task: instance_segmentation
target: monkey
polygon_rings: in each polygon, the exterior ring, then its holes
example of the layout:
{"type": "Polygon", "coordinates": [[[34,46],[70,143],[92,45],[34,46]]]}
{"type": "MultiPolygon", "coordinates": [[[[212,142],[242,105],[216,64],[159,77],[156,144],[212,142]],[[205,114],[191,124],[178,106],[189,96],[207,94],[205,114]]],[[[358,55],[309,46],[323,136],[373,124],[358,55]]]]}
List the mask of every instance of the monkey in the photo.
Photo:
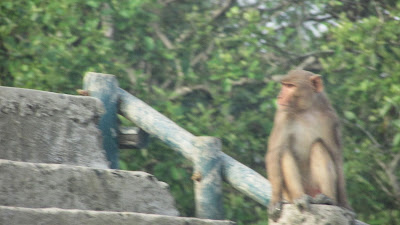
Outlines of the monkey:
{"type": "Polygon", "coordinates": [[[295,204],[299,210],[308,210],[311,203],[336,205],[352,211],[347,201],[344,176],[339,118],[323,90],[324,88],[321,76],[305,70],[293,70],[281,78],[281,90],[277,98],[277,110],[275,115],[273,128],[268,140],[268,150],[265,158],[267,173],[272,189],[272,195],[268,210],[269,217],[275,221],[279,219],[284,201],[295,204]]]}

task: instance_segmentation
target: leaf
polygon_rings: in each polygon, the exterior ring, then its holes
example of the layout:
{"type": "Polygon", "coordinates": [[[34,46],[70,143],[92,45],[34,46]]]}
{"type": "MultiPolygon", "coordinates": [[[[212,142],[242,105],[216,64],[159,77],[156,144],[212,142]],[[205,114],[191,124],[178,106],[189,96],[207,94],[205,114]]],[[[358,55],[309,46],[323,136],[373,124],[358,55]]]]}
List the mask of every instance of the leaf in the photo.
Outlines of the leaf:
{"type": "Polygon", "coordinates": [[[400,133],[397,133],[394,137],[392,143],[392,145],[398,147],[396,146],[400,146],[400,133]]]}
{"type": "Polygon", "coordinates": [[[344,114],[345,117],[350,120],[353,120],[357,118],[356,116],[353,112],[349,111],[345,111],[344,114]]]}
{"type": "Polygon", "coordinates": [[[128,170],[128,167],[125,161],[121,160],[119,160],[119,169],[124,170],[128,170]]]}
{"type": "Polygon", "coordinates": [[[175,167],[171,167],[170,170],[171,175],[174,180],[181,180],[183,177],[183,175],[185,171],[179,168],[175,167]]]}
{"type": "Polygon", "coordinates": [[[379,112],[380,116],[385,116],[389,110],[390,110],[392,105],[390,103],[386,103],[380,110],[379,108],[379,112]]]}
{"type": "Polygon", "coordinates": [[[129,51],[133,51],[135,46],[136,45],[132,42],[127,42],[126,44],[125,42],[124,48],[129,51]]]}
{"type": "Polygon", "coordinates": [[[153,38],[149,37],[145,37],[144,42],[145,40],[145,45],[148,50],[153,50],[155,46],[155,44],[153,38]]]}
{"type": "Polygon", "coordinates": [[[230,92],[232,88],[232,83],[231,79],[228,78],[224,80],[222,86],[224,91],[226,92],[230,92]]]}
{"type": "Polygon", "coordinates": [[[393,120],[392,123],[394,125],[398,128],[400,128],[400,119],[396,119],[398,120],[393,120]]]}
{"type": "Polygon", "coordinates": [[[97,8],[98,7],[100,3],[98,1],[90,0],[92,1],[88,1],[85,3],[89,6],[94,7],[92,8],[97,8]]]}

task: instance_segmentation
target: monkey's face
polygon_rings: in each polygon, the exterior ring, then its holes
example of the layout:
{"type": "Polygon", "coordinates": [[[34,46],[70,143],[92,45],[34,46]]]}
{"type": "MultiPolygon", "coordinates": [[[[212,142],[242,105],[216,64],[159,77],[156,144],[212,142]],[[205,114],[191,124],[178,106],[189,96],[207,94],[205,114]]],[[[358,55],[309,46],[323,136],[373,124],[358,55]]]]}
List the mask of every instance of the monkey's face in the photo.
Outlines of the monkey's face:
{"type": "Polygon", "coordinates": [[[282,87],[277,99],[279,109],[286,111],[291,111],[298,112],[306,110],[313,104],[315,97],[318,92],[322,91],[322,82],[319,76],[306,71],[300,71],[292,71],[281,80],[282,87]]]}
{"type": "Polygon", "coordinates": [[[287,82],[281,82],[282,86],[279,94],[277,98],[277,102],[279,106],[279,107],[286,108],[294,104],[293,100],[294,96],[297,91],[297,87],[295,84],[287,82]]]}
{"type": "Polygon", "coordinates": [[[282,82],[282,87],[277,99],[277,101],[279,108],[285,110],[285,111],[289,110],[294,111],[301,111],[306,109],[311,106],[313,98],[313,92],[311,88],[312,87],[306,88],[304,88],[302,84],[301,84],[282,82]]]}

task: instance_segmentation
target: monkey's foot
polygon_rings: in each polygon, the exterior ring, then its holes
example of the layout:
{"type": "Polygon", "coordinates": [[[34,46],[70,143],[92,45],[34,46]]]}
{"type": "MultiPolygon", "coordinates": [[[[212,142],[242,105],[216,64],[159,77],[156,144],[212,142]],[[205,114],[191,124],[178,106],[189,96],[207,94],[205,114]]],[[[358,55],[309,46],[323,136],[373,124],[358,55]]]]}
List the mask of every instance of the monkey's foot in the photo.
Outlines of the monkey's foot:
{"type": "Polygon", "coordinates": [[[275,222],[280,218],[282,210],[282,202],[279,202],[275,203],[271,203],[268,208],[268,214],[269,218],[273,220],[275,222]]]}
{"type": "Polygon", "coordinates": [[[334,205],[335,203],[332,199],[327,196],[323,194],[319,194],[317,195],[312,199],[312,203],[315,204],[319,204],[334,205]]]}
{"type": "Polygon", "coordinates": [[[305,210],[309,210],[310,208],[310,203],[312,202],[312,198],[308,195],[303,195],[303,196],[299,198],[294,200],[294,203],[299,210],[301,211],[305,210]]]}

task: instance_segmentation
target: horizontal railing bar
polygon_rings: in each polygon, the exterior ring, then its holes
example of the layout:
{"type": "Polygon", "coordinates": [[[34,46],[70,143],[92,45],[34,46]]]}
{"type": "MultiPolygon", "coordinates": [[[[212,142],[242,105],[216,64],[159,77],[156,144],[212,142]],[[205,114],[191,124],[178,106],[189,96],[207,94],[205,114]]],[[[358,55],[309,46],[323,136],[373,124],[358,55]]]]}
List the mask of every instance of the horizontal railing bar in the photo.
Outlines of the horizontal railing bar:
{"type": "Polygon", "coordinates": [[[171,120],[154,109],[139,99],[122,89],[118,88],[120,103],[119,109],[121,114],[134,123],[139,127],[148,133],[160,139],[170,147],[179,152],[186,158],[193,162],[196,152],[193,143],[195,136],[179,126],[171,120]]]}
{"type": "MultiPolygon", "coordinates": [[[[120,100],[120,113],[138,126],[138,127],[160,139],[173,149],[181,153],[186,158],[194,162],[198,149],[193,144],[196,137],[192,134],[179,126],[175,123],[142,101],[119,87],[118,91],[120,100]]],[[[224,180],[230,184],[236,189],[263,205],[267,206],[269,202],[271,194],[271,187],[269,181],[259,174],[246,166],[227,155],[221,152],[222,168],[222,175],[224,180]]]]}
{"type": "Polygon", "coordinates": [[[271,195],[271,187],[270,182],[261,175],[248,167],[229,156],[223,153],[221,154],[222,162],[222,171],[223,179],[230,184],[236,189],[256,201],[265,206],[268,206],[271,195]]]}

